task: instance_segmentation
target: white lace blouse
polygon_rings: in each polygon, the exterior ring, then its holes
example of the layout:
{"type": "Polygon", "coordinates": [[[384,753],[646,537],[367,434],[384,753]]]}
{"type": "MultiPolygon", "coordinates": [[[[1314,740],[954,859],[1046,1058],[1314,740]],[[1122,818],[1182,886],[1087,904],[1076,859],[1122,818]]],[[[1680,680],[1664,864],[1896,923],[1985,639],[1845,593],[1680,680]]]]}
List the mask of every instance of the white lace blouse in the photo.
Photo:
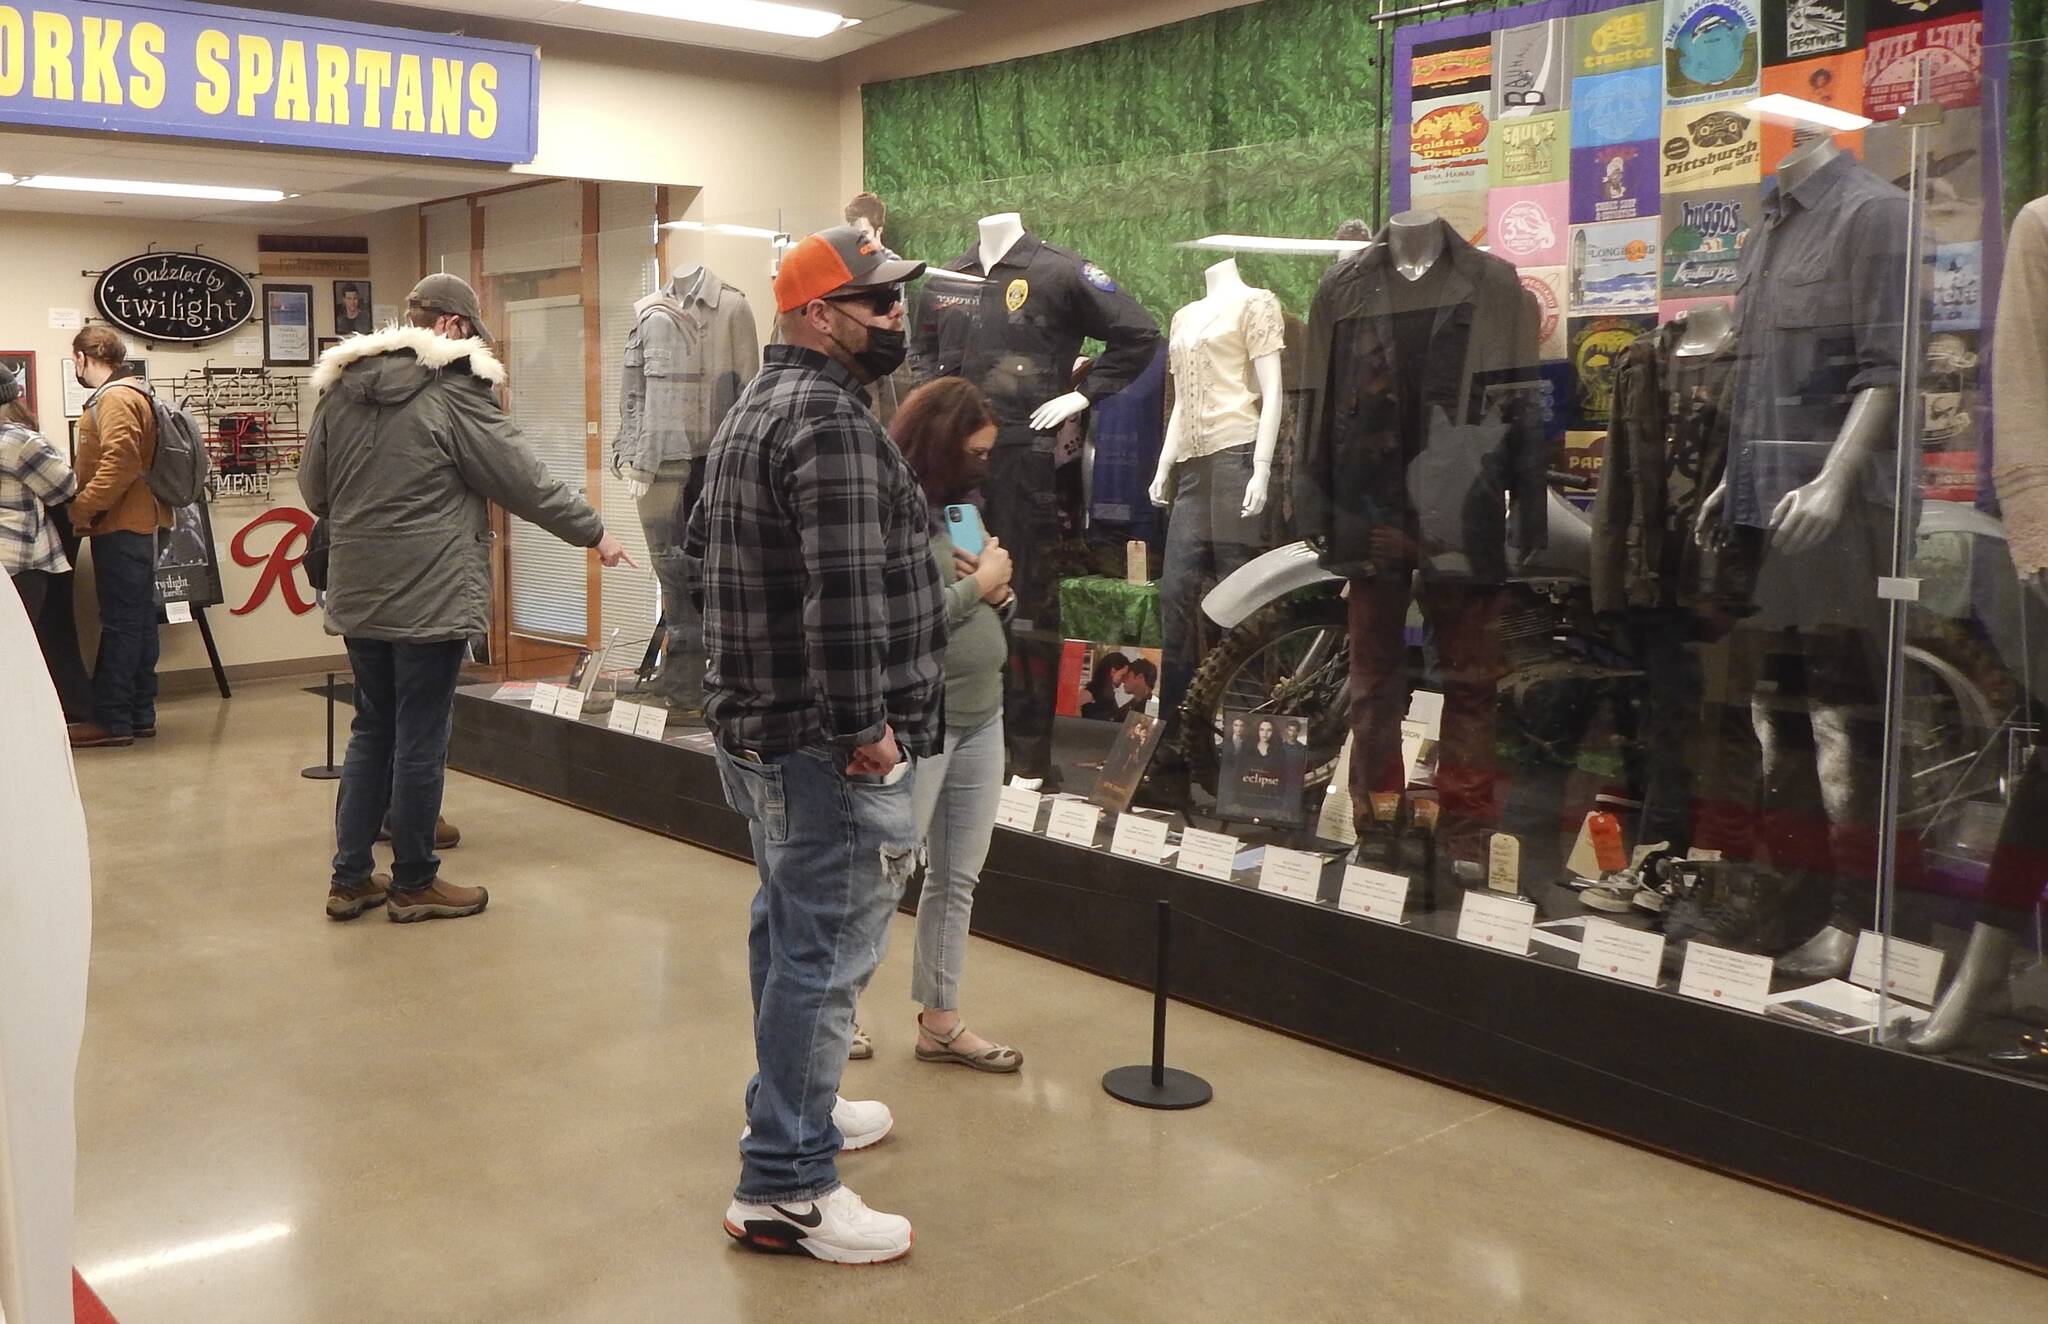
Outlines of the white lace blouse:
{"type": "Polygon", "coordinates": [[[1200,300],[1180,309],[1173,318],[1169,338],[1169,363],[1174,383],[1181,430],[1174,453],[1181,459],[1196,458],[1256,440],[1262,402],[1253,365],[1255,359],[1284,349],[1284,314],[1277,296],[1267,290],[1248,288],[1200,300]]]}

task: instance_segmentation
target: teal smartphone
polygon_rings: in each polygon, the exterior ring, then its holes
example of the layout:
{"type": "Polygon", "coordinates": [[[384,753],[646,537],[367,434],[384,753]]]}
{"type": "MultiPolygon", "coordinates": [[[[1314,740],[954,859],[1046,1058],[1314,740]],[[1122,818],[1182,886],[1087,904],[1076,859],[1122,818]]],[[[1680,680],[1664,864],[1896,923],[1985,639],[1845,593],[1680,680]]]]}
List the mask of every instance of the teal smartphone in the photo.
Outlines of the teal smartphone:
{"type": "Polygon", "coordinates": [[[949,505],[943,510],[950,539],[956,550],[978,557],[986,545],[987,537],[978,509],[971,505],[949,505]]]}

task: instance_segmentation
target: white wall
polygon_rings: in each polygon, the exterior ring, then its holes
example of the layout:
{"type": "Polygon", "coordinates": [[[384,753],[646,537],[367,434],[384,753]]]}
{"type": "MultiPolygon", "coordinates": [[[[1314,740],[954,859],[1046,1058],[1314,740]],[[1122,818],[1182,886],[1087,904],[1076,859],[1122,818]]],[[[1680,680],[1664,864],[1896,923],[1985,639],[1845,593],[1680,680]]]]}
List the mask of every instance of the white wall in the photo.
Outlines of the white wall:
{"type": "MultiPolygon", "coordinates": [[[[0,253],[35,256],[33,261],[12,261],[0,312],[0,349],[33,351],[37,356],[37,403],[43,430],[62,451],[69,447],[61,374],[73,332],[49,329],[50,309],[78,309],[92,317],[93,278],[82,275],[148,249],[200,249],[247,272],[257,271],[257,228],[73,216],[0,212],[0,253]]],[[[231,666],[260,666],[339,655],[339,642],[325,635],[317,612],[295,617],[275,590],[265,605],[244,617],[231,615],[256,586],[261,569],[236,566],[228,550],[233,535],[268,507],[251,499],[226,499],[211,509],[227,603],[207,613],[225,662],[231,666]]],[[[373,301],[397,305],[416,278],[419,239],[411,208],[356,223],[317,227],[320,233],[363,235],[370,240],[373,301]]],[[[257,366],[262,359],[233,357],[230,339],[199,347],[131,345],[131,354],[146,356],[151,378],[173,376],[214,363],[257,366]]],[[[205,668],[206,658],[195,626],[176,626],[164,631],[163,673],[205,668]]],[[[287,282],[313,285],[316,335],[332,334],[331,280],[291,277],[287,282]]],[[[88,572],[82,568],[78,591],[90,660],[94,612],[88,572]]],[[[280,476],[271,504],[299,505],[296,486],[289,473],[280,476]]],[[[251,538],[250,550],[267,551],[275,536],[267,529],[251,538]]],[[[302,400],[302,420],[310,422],[311,394],[302,400]]]]}

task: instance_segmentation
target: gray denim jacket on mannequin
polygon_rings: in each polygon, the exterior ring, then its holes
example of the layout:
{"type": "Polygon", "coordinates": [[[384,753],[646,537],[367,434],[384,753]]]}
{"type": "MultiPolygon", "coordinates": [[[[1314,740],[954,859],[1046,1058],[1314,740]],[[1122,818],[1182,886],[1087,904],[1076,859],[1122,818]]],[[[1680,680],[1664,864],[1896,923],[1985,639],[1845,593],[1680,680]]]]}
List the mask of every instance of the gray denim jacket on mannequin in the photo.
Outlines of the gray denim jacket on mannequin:
{"type": "Polygon", "coordinates": [[[635,306],[635,325],[626,343],[620,395],[620,425],[613,445],[613,469],[623,477],[651,485],[657,478],[684,476],[690,460],[705,456],[717,427],[743,387],[759,370],[760,355],[756,321],[744,294],[701,265],[683,272],[635,306]]]}

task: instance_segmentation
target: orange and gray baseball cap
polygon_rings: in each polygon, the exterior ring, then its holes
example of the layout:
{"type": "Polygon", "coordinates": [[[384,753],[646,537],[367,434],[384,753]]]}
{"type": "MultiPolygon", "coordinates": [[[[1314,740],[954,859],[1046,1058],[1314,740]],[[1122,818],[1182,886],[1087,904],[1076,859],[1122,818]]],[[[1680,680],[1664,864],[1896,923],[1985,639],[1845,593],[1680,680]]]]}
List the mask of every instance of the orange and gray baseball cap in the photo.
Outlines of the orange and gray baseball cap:
{"type": "Polygon", "coordinates": [[[478,297],[473,288],[459,277],[448,273],[437,273],[425,277],[414,286],[408,296],[408,303],[439,313],[457,315],[468,321],[477,337],[491,343],[496,339],[483,323],[478,297]]]}
{"type": "Polygon", "coordinates": [[[790,312],[816,299],[828,298],[841,292],[899,285],[924,274],[926,263],[900,259],[851,224],[824,229],[802,240],[784,256],[773,285],[779,312],[790,312]]]}

